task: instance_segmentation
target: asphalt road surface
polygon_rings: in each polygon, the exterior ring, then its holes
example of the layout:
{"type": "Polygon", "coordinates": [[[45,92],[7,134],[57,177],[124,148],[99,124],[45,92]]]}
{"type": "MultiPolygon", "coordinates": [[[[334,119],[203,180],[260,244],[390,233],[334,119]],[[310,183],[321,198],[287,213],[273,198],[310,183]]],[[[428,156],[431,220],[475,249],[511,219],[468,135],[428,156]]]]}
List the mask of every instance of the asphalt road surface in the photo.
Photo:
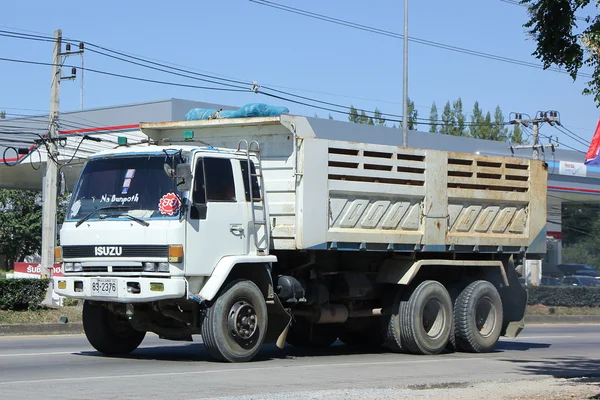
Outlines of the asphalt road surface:
{"type": "Polygon", "coordinates": [[[198,343],[164,341],[149,335],[138,349],[128,357],[104,357],[92,349],[84,336],[0,337],[0,399],[168,399],[261,399],[408,398],[424,389],[445,390],[446,398],[453,398],[449,391],[480,381],[513,387],[517,382],[542,381],[549,377],[565,377],[600,376],[600,325],[529,325],[518,339],[501,339],[496,352],[489,354],[449,353],[436,356],[417,356],[384,352],[370,353],[353,350],[339,343],[326,350],[312,351],[290,347],[280,350],[273,346],[265,346],[256,361],[243,364],[218,363],[210,361],[203,345],[198,343]]]}

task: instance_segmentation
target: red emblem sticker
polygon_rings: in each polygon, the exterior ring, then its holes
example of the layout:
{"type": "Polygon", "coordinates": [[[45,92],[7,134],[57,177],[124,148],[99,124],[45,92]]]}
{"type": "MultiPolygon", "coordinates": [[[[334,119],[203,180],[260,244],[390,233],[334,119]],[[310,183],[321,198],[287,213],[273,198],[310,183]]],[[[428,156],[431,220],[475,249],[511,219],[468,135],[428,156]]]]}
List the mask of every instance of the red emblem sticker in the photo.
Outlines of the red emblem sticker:
{"type": "Polygon", "coordinates": [[[172,193],[168,193],[161,198],[159,202],[159,210],[161,214],[166,215],[173,215],[177,213],[179,209],[180,205],[180,201],[176,194],[172,193]]]}

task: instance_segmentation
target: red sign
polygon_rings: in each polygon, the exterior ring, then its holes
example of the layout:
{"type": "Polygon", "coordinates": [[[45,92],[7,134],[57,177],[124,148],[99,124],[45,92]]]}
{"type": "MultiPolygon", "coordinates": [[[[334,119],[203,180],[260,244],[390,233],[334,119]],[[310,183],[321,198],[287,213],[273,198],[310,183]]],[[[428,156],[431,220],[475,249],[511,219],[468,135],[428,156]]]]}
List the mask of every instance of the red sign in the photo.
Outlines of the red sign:
{"type": "MultiPolygon", "coordinates": [[[[14,272],[19,273],[33,275],[41,275],[41,268],[39,263],[35,263],[15,262],[14,265],[14,272]]],[[[62,271],[62,264],[56,262],[49,273],[53,276],[63,276],[62,271]]]]}
{"type": "Polygon", "coordinates": [[[179,199],[175,193],[168,193],[161,198],[159,202],[159,209],[160,213],[164,215],[168,215],[172,216],[178,212],[180,205],[179,199]]]}

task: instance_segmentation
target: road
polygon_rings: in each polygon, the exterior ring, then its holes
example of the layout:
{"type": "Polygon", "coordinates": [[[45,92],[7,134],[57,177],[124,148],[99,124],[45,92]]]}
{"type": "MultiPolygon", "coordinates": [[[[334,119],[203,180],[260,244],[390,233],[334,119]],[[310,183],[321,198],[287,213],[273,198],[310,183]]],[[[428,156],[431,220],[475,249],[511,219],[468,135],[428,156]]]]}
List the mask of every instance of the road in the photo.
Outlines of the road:
{"type": "Polygon", "coordinates": [[[340,344],[323,351],[310,351],[287,347],[283,350],[265,346],[255,363],[231,364],[210,362],[202,343],[168,342],[149,335],[138,349],[128,357],[114,358],[101,356],[90,347],[84,336],[0,337],[0,399],[123,399],[210,399],[349,398],[355,393],[363,394],[355,398],[388,398],[381,391],[381,396],[369,397],[378,390],[417,390],[425,388],[455,388],[483,381],[513,383],[520,380],[538,380],[547,377],[600,376],[600,325],[541,325],[528,327],[518,339],[502,339],[495,353],[485,354],[448,353],[436,356],[418,356],[383,352],[372,353],[358,352],[340,344]]]}

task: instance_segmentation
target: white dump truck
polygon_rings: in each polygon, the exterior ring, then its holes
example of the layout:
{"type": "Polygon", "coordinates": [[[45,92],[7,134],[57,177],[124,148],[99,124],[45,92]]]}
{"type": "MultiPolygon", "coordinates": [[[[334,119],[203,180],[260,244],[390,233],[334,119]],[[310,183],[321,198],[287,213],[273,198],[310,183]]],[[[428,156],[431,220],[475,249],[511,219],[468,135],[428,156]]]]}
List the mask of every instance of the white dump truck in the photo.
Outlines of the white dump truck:
{"type": "Polygon", "coordinates": [[[547,166],[541,161],[374,144],[367,137],[343,141],[345,123],[337,123],[338,131],[319,129],[316,119],[283,114],[279,116],[139,124],[148,139],[143,143],[125,143],[89,158],[73,191],[55,256],[63,262],[64,276],[54,278],[54,290],[61,295],[84,300],[83,325],[90,344],[103,354],[126,354],[136,349],[148,331],[170,340],[190,340],[200,334],[211,357],[232,362],[251,361],[264,343],[324,348],[338,340],[350,346],[385,346],[392,351],[434,355],[447,349],[470,352],[491,352],[501,335],[516,336],[522,329],[527,296],[516,273],[513,257],[539,258],[545,251],[547,166]]]}

